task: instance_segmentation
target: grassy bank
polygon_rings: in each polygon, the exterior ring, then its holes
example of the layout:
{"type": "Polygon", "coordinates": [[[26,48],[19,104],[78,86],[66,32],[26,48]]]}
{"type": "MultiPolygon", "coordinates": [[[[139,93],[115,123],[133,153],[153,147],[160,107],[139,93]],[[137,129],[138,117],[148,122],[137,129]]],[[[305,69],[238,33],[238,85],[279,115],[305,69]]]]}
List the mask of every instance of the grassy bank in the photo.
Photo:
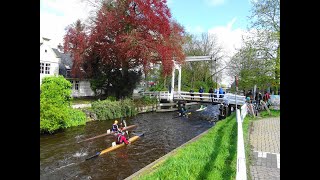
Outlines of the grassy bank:
{"type": "MultiPolygon", "coordinates": [[[[250,170],[249,168],[252,162],[251,158],[251,148],[249,139],[250,129],[252,125],[252,122],[258,120],[262,118],[254,118],[251,116],[247,115],[244,120],[243,125],[243,135],[245,148],[247,171],[247,179],[249,180],[253,179],[251,177],[250,170]]],[[[260,117],[264,118],[273,117],[279,117],[280,115],[280,110],[270,110],[271,114],[270,116],[267,111],[261,111],[260,113],[260,117]]]]}
{"type": "Polygon", "coordinates": [[[280,115],[280,110],[270,110],[271,114],[270,116],[266,110],[265,111],[261,111],[260,113],[260,117],[264,118],[269,117],[279,117],[280,115]]]}
{"type": "Polygon", "coordinates": [[[237,137],[237,126],[234,113],[224,120],[218,122],[213,128],[209,129],[207,134],[195,141],[178,150],[174,155],[169,157],[162,162],[150,172],[147,172],[138,178],[143,180],[148,179],[213,179],[217,180],[222,179],[235,179],[236,175],[236,159],[237,137]]]}

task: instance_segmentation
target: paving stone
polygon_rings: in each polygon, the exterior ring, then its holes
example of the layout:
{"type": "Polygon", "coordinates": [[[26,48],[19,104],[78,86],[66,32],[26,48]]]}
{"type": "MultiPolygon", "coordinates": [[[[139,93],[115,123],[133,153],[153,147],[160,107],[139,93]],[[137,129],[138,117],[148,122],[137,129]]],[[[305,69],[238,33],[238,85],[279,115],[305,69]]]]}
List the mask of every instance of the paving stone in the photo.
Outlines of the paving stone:
{"type": "Polygon", "coordinates": [[[261,180],[265,179],[267,180],[271,180],[275,179],[276,180],[280,179],[280,117],[274,118],[267,118],[259,120],[253,122],[253,129],[250,133],[250,143],[252,147],[252,165],[250,166],[250,170],[251,176],[253,180],[257,179],[261,180]]]}

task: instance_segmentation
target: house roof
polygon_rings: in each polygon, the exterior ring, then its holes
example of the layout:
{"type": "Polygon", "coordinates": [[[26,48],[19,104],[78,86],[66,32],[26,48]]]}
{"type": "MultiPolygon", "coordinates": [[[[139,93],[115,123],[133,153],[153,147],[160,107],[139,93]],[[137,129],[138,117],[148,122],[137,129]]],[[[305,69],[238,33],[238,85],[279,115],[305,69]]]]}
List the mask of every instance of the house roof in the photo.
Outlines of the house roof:
{"type": "Polygon", "coordinates": [[[61,54],[58,49],[54,48],[51,49],[54,51],[54,52],[57,58],[60,58],[61,56],[61,54]]]}
{"type": "Polygon", "coordinates": [[[60,74],[67,78],[71,78],[70,74],[71,73],[67,74],[67,70],[71,70],[73,63],[73,59],[71,58],[71,54],[69,53],[61,53],[58,51],[60,53],[61,63],[59,65],[59,74],[60,74]]]}
{"type": "Polygon", "coordinates": [[[68,74],[67,71],[72,69],[73,63],[73,58],[71,57],[71,53],[63,53],[58,50],[59,49],[53,48],[52,49],[55,54],[57,58],[60,58],[59,69],[59,74],[64,76],[66,78],[75,78],[77,77],[72,77],[70,73],[70,70],[68,74]]]}
{"type": "Polygon", "coordinates": [[[50,41],[51,39],[43,37],[41,38],[46,41],[50,41]]]}

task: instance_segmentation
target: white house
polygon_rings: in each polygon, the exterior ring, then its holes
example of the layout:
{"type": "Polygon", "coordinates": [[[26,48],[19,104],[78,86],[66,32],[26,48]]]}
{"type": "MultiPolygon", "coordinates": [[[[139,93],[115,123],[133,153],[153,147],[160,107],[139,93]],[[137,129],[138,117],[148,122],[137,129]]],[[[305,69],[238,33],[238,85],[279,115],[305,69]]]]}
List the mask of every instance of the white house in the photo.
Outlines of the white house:
{"type": "Polygon", "coordinates": [[[69,53],[63,53],[61,44],[56,48],[52,48],[49,43],[50,39],[46,38],[43,38],[43,40],[40,44],[40,85],[41,85],[43,77],[47,76],[62,75],[67,79],[73,84],[72,89],[72,95],[73,97],[77,97],[94,96],[94,91],[91,89],[89,80],[84,79],[72,78],[70,74],[73,63],[73,61],[69,53]]]}
{"type": "Polygon", "coordinates": [[[55,53],[48,43],[51,40],[44,37],[42,42],[40,42],[40,85],[42,82],[42,78],[46,76],[58,75],[59,73],[59,58],[57,58],[55,53]]]}

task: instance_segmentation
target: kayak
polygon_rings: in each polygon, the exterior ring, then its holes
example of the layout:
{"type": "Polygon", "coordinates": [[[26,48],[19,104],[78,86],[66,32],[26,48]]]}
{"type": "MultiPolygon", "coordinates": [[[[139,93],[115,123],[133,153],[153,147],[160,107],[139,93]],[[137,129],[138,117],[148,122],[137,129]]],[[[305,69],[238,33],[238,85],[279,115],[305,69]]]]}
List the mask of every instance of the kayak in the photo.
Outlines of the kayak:
{"type": "MultiPolygon", "coordinates": [[[[87,160],[89,160],[90,159],[101,155],[112,151],[118,149],[118,148],[126,146],[126,144],[124,143],[120,144],[118,144],[114,146],[112,146],[106,149],[96,153],[96,154],[86,159],[87,160]]],[[[131,137],[129,140],[131,143],[137,140],[142,136],[145,134],[143,132],[142,134],[131,137]]]]}
{"type": "Polygon", "coordinates": [[[204,107],[204,108],[197,109],[196,111],[202,111],[206,109],[208,107],[204,107]]]}
{"type": "MultiPolygon", "coordinates": [[[[76,143],[79,143],[87,141],[101,137],[109,135],[112,135],[116,133],[110,131],[110,129],[108,129],[107,133],[106,133],[93,137],[83,140],[82,140],[76,143]]],[[[137,127],[137,125],[132,125],[122,128],[123,131],[131,129],[137,127]]]]}

